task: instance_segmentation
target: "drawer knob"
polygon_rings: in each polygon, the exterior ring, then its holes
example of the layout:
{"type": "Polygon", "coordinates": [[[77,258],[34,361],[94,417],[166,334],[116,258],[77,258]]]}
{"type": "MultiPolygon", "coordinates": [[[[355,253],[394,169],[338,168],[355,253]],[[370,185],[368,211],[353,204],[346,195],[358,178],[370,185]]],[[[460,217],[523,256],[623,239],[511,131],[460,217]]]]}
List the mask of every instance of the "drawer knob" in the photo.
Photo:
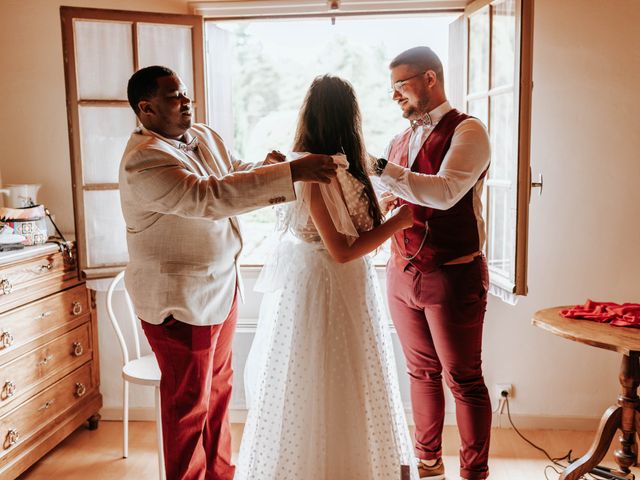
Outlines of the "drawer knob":
{"type": "Polygon", "coordinates": [[[39,411],[43,411],[48,409],[55,403],[55,399],[51,399],[47,401],[42,405],[42,406],[38,408],[39,411]]]}
{"type": "Polygon", "coordinates": [[[72,307],[72,311],[73,315],[77,316],[81,314],[83,310],[82,305],[81,303],[76,301],[77,302],[73,302],[72,307]]]}
{"type": "Polygon", "coordinates": [[[83,347],[81,342],[77,341],[73,343],[73,352],[76,357],[78,357],[82,355],[84,351],[83,347]]]}
{"type": "Polygon", "coordinates": [[[0,282],[0,290],[1,288],[3,294],[6,295],[10,294],[12,291],[13,286],[9,280],[7,279],[2,279],[0,282]]]}
{"type": "Polygon", "coordinates": [[[76,384],[76,389],[75,393],[77,397],[82,397],[86,392],[86,388],[84,384],[79,382],[77,383],[76,384]]]}
{"type": "Polygon", "coordinates": [[[46,318],[52,315],[54,313],[51,311],[45,311],[33,319],[36,321],[46,318]]]}
{"type": "Polygon", "coordinates": [[[16,390],[16,384],[12,381],[8,380],[10,381],[6,381],[3,387],[2,394],[2,400],[5,400],[11,397],[15,394],[16,390]]]}
{"type": "Polygon", "coordinates": [[[39,270],[41,273],[46,272],[51,270],[53,266],[53,262],[49,262],[49,263],[40,266],[39,269],[39,270]]]}
{"type": "Polygon", "coordinates": [[[0,343],[2,346],[2,348],[7,348],[12,345],[14,341],[14,337],[12,335],[9,331],[3,331],[0,335],[0,343]]]}
{"type": "Polygon", "coordinates": [[[19,437],[19,432],[15,429],[9,429],[5,438],[4,447],[6,449],[10,448],[18,442],[20,435],[19,437]]]}
{"type": "Polygon", "coordinates": [[[39,365],[45,366],[49,364],[50,361],[54,358],[53,355],[48,355],[42,359],[38,364],[39,365]]]}

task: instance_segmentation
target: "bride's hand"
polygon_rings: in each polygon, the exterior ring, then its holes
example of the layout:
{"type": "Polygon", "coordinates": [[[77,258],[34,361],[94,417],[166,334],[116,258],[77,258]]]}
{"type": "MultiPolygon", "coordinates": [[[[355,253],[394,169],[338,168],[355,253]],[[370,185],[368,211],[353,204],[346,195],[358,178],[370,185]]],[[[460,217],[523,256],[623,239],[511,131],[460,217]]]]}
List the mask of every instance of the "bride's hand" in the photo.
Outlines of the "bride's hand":
{"type": "Polygon", "coordinates": [[[271,165],[283,162],[286,158],[286,156],[277,150],[274,150],[269,153],[268,153],[263,162],[263,165],[271,165]]]}
{"type": "Polygon", "coordinates": [[[410,208],[407,204],[402,204],[397,210],[394,214],[392,218],[397,219],[399,225],[399,229],[403,229],[410,228],[413,224],[414,219],[412,210],[410,208]]]}

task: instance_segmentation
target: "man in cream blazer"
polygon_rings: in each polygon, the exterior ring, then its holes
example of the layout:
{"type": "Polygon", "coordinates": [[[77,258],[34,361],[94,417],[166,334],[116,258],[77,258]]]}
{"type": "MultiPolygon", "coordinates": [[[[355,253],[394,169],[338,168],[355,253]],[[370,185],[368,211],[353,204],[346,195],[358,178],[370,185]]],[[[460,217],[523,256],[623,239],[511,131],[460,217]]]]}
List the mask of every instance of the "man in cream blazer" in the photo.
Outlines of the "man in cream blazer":
{"type": "Polygon", "coordinates": [[[166,474],[169,480],[231,480],[235,471],[231,463],[231,443],[227,413],[232,383],[231,346],[236,320],[236,293],[241,284],[237,261],[242,248],[242,240],[235,215],[295,199],[293,183],[297,181],[329,182],[337,169],[331,158],[323,155],[310,155],[297,161],[284,163],[281,154],[272,151],[260,166],[237,161],[229,152],[220,137],[204,124],[193,125],[191,102],[179,77],[168,68],[155,66],[138,70],[128,82],[128,98],[142,126],[131,135],[120,166],[120,188],[122,208],[127,228],[127,239],[130,260],[125,272],[125,282],[144,331],[158,360],[162,376],[160,388],[166,474]]]}

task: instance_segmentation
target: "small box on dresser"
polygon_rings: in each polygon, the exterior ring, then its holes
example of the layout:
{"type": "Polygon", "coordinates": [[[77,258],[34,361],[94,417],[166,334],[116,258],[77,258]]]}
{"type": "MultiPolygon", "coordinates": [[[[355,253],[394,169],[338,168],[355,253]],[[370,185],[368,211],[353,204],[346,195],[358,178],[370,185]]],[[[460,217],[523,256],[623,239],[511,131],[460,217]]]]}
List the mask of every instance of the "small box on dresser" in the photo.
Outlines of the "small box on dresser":
{"type": "Polygon", "coordinates": [[[82,424],[89,421],[89,428],[97,428],[102,400],[99,390],[99,377],[97,329],[93,300],[83,281],[79,279],[75,256],[62,252],[56,244],[46,244],[0,255],[0,480],[13,480],[82,424]]]}

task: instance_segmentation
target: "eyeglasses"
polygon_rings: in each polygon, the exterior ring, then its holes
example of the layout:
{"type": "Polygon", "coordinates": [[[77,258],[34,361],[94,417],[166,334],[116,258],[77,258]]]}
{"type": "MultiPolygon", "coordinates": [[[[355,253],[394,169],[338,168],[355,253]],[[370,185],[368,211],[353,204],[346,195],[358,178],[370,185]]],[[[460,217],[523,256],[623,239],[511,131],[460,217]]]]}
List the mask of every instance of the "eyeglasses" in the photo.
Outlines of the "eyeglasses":
{"type": "Polygon", "coordinates": [[[411,80],[419,76],[423,75],[428,71],[423,71],[404,79],[394,82],[389,90],[388,91],[390,95],[396,91],[400,93],[402,93],[404,89],[406,84],[411,80]]]}

